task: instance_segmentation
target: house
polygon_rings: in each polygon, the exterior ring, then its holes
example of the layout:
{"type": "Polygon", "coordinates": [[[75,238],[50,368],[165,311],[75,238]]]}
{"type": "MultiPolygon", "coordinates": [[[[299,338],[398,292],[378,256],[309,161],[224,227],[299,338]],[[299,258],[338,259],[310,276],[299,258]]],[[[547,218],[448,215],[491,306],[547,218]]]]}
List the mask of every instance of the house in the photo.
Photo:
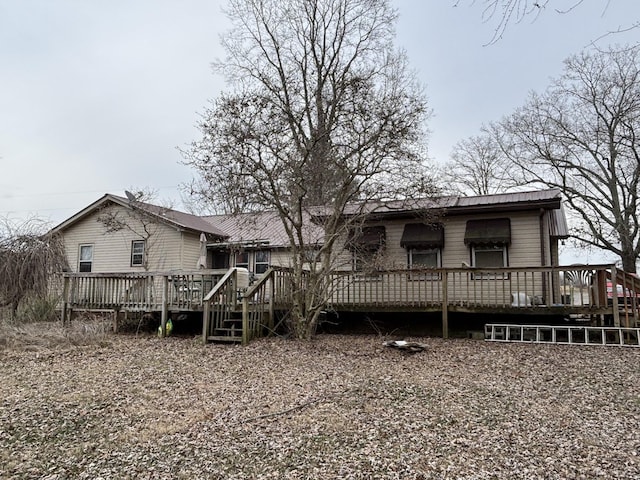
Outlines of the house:
{"type": "Polygon", "coordinates": [[[97,273],[190,270],[197,269],[202,261],[203,245],[212,241],[222,241],[228,236],[211,223],[197,216],[167,208],[136,201],[110,194],[105,195],[52,229],[52,233],[63,235],[68,264],[70,272],[97,273]]]}
{"type": "MultiPolygon", "coordinates": [[[[345,253],[351,257],[339,268],[359,270],[367,267],[367,262],[377,255],[375,268],[450,268],[463,266],[476,267],[524,267],[559,265],[558,243],[569,235],[559,190],[538,191],[469,197],[447,197],[410,201],[382,202],[370,205],[365,226],[345,241],[345,253]]],[[[107,194],[54,228],[52,232],[62,234],[71,272],[121,272],[192,270],[199,268],[220,269],[243,267],[256,274],[262,274],[271,266],[289,266],[288,252],[289,240],[276,212],[263,212],[254,214],[198,216],[109,194],[107,194]],[[206,242],[206,262],[202,257],[203,242],[206,242]]],[[[321,214],[314,218],[308,217],[307,243],[318,245],[322,242],[321,214]]]]}
{"type": "MultiPolygon", "coordinates": [[[[345,228],[340,241],[335,269],[330,276],[331,294],[327,299],[327,308],[337,311],[397,311],[442,312],[444,337],[447,333],[448,312],[503,313],[515,310],[521,314],[567,315],[571,314],[616,315],[599,290],[568,300],[568,288],[559,259],[559,242],[569,235],[559,189],[469,197],[450,197],[367,203],[365,220],[349,224],[356,210],[345,212],[345,228]]],[[[52,229],[63,236],[70,269],[66,275],[65,304],[69,308],[162,311],[163,317],[185,310],[202,312],[205,318],[204,339],[218,339],[228,326],[230,311],[247,301],[238,321],[251,317],[256,330],[267,314],[272,323],[277,310],[286,311],[286,270],[291,264],[289,239],[275,212],[228,215],[197,216],[108,194],[52,229]],[[252,316],[251,308],[268,304],[270,311],[252,316]],[[252,272],[253,286],[245,272],[252,272]]],[[[321,246],[324,238],[322,208],[307,216],[305,235],[307,245],[321,246]]],[[[606,269],[571,266],[591,276],[606,269]]],[[[608,277],[616,276],[610,268],[608,277]]]]}

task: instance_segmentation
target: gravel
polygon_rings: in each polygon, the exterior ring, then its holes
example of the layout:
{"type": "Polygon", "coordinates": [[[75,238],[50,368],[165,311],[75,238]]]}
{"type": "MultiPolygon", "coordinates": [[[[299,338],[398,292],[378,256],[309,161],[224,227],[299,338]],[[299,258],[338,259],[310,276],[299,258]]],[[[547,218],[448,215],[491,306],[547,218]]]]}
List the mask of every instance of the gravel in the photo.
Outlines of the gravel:
{"type": "Polygon", "coordinates": [[[488,343],[476,340],[445,340],[434,338],[406,338],[426,345],[422,352],[412,354],[382,346],[384,338],[373,336],[322,335],[308,343],[275,338],[258,340],[246,347],[198,343],[199,339],[112,335],[95,345],[81,345],[62,348],[0,349],[3,374],[0,386],[0,478],[7,479],[439,479],[640,479],[640,349],[630,348],[488,343]]]}

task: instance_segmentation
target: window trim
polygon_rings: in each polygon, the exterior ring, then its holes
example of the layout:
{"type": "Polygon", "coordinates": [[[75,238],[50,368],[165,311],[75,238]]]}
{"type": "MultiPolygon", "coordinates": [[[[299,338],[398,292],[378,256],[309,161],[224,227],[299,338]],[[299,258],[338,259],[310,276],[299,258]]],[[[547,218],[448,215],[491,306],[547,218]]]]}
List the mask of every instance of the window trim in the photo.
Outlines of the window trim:
{"type": "Polygon", "coordinates": [[[261,275],[265,273],[269,269],[271,265],[271,254],[270,250],[256,250],[254,253],[254,273],[257,275],[261,275]],[[266,254],[266,261],[258,261],[258,255],[262,253],[266,254]],[[259,272],[258,269],[259,264],[260,266],[266,265],[264,271],[259,272]]]}
{"type": "Polygon", "coordinates": [[[352,250],[351,261],[351,269],[354,280],[361,281],[382,281],[382,269],[376,265],[376,261],[368,262],[364,255],[369,254],[373,257],[380,255],[384,255],[383,245],[381,248],[375,250],[371,249],[352,250]]]}
{"type": "Polygon", "coordinates": [[[351,253],[351,269],[354,274],[356,279],[363,280],[380,280],[380,269],[378,260],[385,255],[386,250],[387,234],[385,225],[368,225],[350,229],[349,236],[347,242],[347,246],[351,253]],[[370,257],[373,261],[369,261],[370,257]]]}
{"type": "Polygon", "coordinates": [[[234,267],[237,268],[245,268],[249,271],[250,270],[249,265],[250,267],[250,258],[249,251],[245,250],[241,251],[236,251],[234,254],[234,267]],[[237,260],[239,255],[246,255],[246,262],[241,262],[243,263],[238,264],[237,260]]]}
{"type": "MultiPolygon", "coordinates": [[[[407,248],[407,261],[409,270],[417,269],[418,270],[422,270],[431,268],[438,269],[442,268],[442,248],[438,247],[426,248],[419,247],[415,248],[407,248]],[[436,267],[414,267],[413,255],[417,253],[436,253],[436,267]]],[[[419,273],[412,273],[410,276],[410,280],[441,280],[441,272],[436,271],[432,273],[423,271],[419,273]]]]}
{"type": "Polygon", "coordinates": [[[78,273],[90,273],[93,271],[94,253],[94,244],[79,244],[78,253],[78,273]],[[89,247],[90,249],[91,255],[89,260],[82,260],[82,252],[84,247],[89,247]],[[83,264],[89,264],[89,270],[83,270],[82,267],[83,264]]]}
{"type": "MultiPolygon", "coordinates": [[[[508,268],[509,264],[508,259],[508,244],[504,243],[499,244],[474,244],[470,245],[470,259],[472,267],[480,269],[485,268],[508,268]],[[502,250],[503,265],[500,267],[477,267],[476,258],[476,254],[478,250],[483,251],[493,251],[502,250]]],[[[472,274],[472,279],[478,279],[482,280],[486,279],[490,280],[497,279],[508,279],[510,274],[506,272],[501,274],[485,273],[476,273],[472,274]]]]}
{"type": "Polygon", "coordinates": [[[146,240],[132,240],[131,245],[130,267],[144,267],[145,263],[146,249],[146,240]],[[141,244],[142,244],[142,252],[135,252],[135,246],[141,244]],[[140,257],[139,262],[135,262],[134,259],[136,257],[140,257]]]}

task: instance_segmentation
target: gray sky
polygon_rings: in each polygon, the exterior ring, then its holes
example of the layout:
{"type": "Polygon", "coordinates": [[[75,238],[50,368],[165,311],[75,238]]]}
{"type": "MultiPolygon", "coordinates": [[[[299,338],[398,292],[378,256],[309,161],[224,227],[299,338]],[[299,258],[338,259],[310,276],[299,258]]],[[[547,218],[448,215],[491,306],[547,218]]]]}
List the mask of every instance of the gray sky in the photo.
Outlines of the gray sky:
{"type": "MultiPolygon", "coordinates": [[[[107,192],[119,194],[130,187],[149,187],[181,209],[178,185],[191,179],[191,171],[180,163],[178,148],[197,138],[196,123],[207,102],[225,87],[222,79],[211,74],[210,62],[223,54],[217,40],[226,27],[221,0],[0,0],[0,216],[18,219],[37,216],[58,224],[107,192]]],[[[446,161],[455,142],[477,133],[482,123],[497,119],[523,103],[529,91],[542,91],[562,69],[562,60],[581,49],[607,31],[623,27],[640,17],[640,3],[636,0],[615,0],[605,9],[605,0],[586,0],[568,15],[546,10],[533,22],[531,18],[510,26],[501,41],[487,47],[498,19],[482,22],[482,1],[462,0],[456,8],[453,0],[394,0],[400,14],[397,45],[405,49],[424,86],[435,115],[430,122],[429,154],[438,161],[446,161]]],[[[640,33],[638,29],[628,34],[604,38],[599,44],[637,42],[640,33]]],[[[550,2],[566,9],[576,0],[550,2]]]]}

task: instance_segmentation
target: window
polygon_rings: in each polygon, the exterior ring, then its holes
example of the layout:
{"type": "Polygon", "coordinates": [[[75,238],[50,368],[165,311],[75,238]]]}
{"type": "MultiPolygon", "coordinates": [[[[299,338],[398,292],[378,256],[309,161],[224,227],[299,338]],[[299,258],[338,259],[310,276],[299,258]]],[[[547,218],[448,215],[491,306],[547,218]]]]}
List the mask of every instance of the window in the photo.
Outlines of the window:
{"type": "Polygon", "coordinates": [[[367,257],[366,252],[354,251],[352,258],[352,266],[353,270],[357,272],[361,272],[366,270],[371,269],[374,262],[367,257]]]}
{"type": "Polygon", "coordinates": [[[131,266],[144,266],[145,244],[145,240],[137,240],[132,242],[131,255],[131,266]]]}
{"type": "Polygon", "coordinates": [[[239,252],[235,254],[235,267],[244,268],[249,269],[249,253],[246,251],[242,252],[239,252]]]}
{"type": "Polygon", "coordinates": [[[92,272],[93,254],[93,245],[80,245],[79,250],[79,255],[78,272],[92,272]]]}
{"type": "Polygon", "coordinates": [[[255,274],[262,274],[266,272],[269,267],[270,261],[270,252],[266,250],[255,251],[255,274]]]}
{"type": "MultiPolygon", "coordinates": [[[[472,266],[476,268],[491,268],[504,267],[508,266],[507,248],[511,241],[510,218],[499,218],[495,219],[489,219],[467,220],[464,242],[470,246],[471,260],[472,266]]],[[[508,278],[509,274],[481,274],[476,278],[485,279],[493,279],[508,278]]]]}
{"type": "Polygon", "coordinates": [[[506,245],[476,245],[472,247],[472,265],[477,268],[496,267],[503,267],[507,266],[507,252],[506,245]]]}
{"type": "Polygon", "coordinates": [[[409,249],[409,268],[439,268],[441,264],[441,258],[440,249],[434,248],[430,249],[409,249]]]}
{"type": "Polygon", "coordinates": [[[352,265],[354,271],[373,271],[377,269],[384,257],[384,248],[386,240],[386,232],[384,226],[375,226],[371,227],[364,227],[358,230],[351,230],[347,244],[352,253],[352,265]]]}
{"type": "Polygon", "coordinates": [[[303,262],[312,264],[320,261],[320,249],[316,247],[307,247],[302,253],[303,262]]]}
{"type": "MultiPolygon", "coordinates": [[[[409,269],[440,268],[441,266],[441,250],[438,248],[431,248],[429,249],[409,249],[408,254],[409,269]]],[[[435,280],[440,278],[440,273],[421,273],[419,274],[412,274],[411,278],[416,280],[423,279],[431,279],[435,280]]]]}
{"type": "MultiPolygon", "coordinates": [[[[507,245],[501,244],[503,245],[475,245],[471,247],[471,256],[472,266],[478,268],[485,268],[504,267],[508,266],[507,255],[507,245]]],[[[475,278],[482,279],[505,279],[509,277],[509,273],[499,274],[482,273],[475,276],[475,278]]]]}
{"type": "Polygon", "coordinates": [[[214,269],[229,269],[229,255],[228,251],[217,251],[213,253],[213,260],[212,264],[214,269]]]}

